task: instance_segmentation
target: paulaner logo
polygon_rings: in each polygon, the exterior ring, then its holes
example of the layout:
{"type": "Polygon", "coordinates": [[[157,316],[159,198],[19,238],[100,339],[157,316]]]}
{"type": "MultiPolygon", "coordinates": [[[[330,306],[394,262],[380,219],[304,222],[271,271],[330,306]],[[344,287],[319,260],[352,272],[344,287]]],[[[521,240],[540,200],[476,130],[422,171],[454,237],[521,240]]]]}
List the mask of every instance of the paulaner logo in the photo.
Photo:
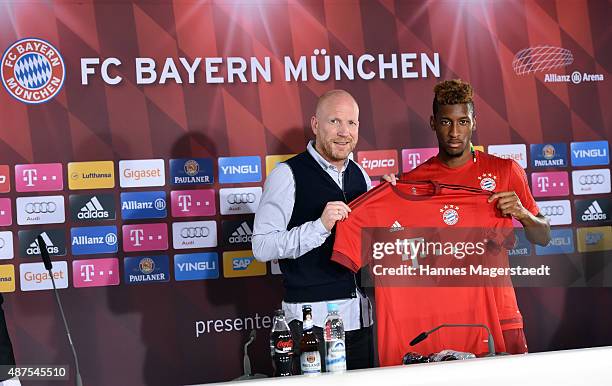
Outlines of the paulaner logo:
{"type": "Polygon", "coordinates": [[[65,64],[58,50],[51,44],[43,40],[35,38],[26,38],[13,43],[4,53],[0,68],[3,85],[9,94],[21,102],[32,104],[42,103],[48,101],[58,94],[61,89],[65,79],[65,64]]]}

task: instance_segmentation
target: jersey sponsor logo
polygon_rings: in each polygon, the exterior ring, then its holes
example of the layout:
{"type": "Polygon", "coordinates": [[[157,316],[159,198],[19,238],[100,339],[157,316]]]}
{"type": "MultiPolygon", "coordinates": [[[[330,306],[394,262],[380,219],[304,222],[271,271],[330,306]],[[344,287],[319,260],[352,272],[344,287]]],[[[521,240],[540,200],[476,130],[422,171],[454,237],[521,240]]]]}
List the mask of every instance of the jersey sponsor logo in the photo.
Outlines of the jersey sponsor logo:
{"type": "Polygon", "coordinates": [[[52,163],[48,164],[35,164],[15,165],[15,187],[17,192],[32,192],[55,191],[59,191],[63,190],[63,169],[61,163],[52,163]]]}
{"type": "Polygon", "coordinates": [[[390,232],[395,232],[404,230],[404,228],[396,219],[389,229],[390,232]]]}
{"type": "Polygon", "coordinates": [[[39,258],[41,253],[40,246],[37,238],[40,234],[46,245],[47,251],[50,256],[62,256],[66,255],[66,233],[65,229],[48,229],[46,230],[21,230],[18,232],[19,246],[19,255],[22,257],[30,257],[39,258]]]}
{"type": "Polygon", "coordinates": [[[261,169],[261,160],[259,156],[245,156],[241,157],[221,157],[218,159],[219,173],[219,183],[224,184],[231,183],[260,182],[262,178],[261,169]]]}
{"type": "Polygon", "coordinates": [[[441,216],[443,221],[448,225],[456,225],[459,220],[459,207],[455,205],[444,205],[444,207],[440,209],[441,216]]]}
{"type": "Polygon", "coordinates": [[[254,219],[252,216],[238,220],[222,221],[222,242],[224,247],[250,248],[252,239],[254,219]]]}
{"type": "Polygon", "coordinates": [[[590,141],[588,142],[571,142],[570,146],[572,166],[584,166],[607,165],[609,164],[609,148],[608,141],[590,141]]]}
{"type": "Polygon", "coordinates": [[[602,226],[598,227],[577,228],[578,248],[578,252],[591,252],[612,250],[612,226],[602,226]]]}
{"type": "Polygon", "coordinates": [[[492,145],[488,146],[488,153],[495,156],[506,159],[511,159],[518,163],[523,169],[527,168],[527,159],[526,144],[510,144],[508,145],[492,145]]]}
{"type": "Polygon", "coordinates": [[[440,149],[437,148],[416,148],[412,149],[402,149],[402,170],[404,173],[413,170],[421,164],[425,162],[429,159],[437,155],[440,149]]]}
{"type": "Polygon", "coordinates": [[[124,282],[128,284],[141,284],[153,282],[168,282],[170,277],[169,270],[169,258],[165,255],[161,255],[159,256],[133,257],[128,257],[124,258],[124,282]]]}
{"type": "Polygon", "coordinates": [[[215,191],[212,189],[197,189],[193,190],[171,191],[171,210],[173,218],[174,217],[212,216],[216,214],[215,197],[215,191]]]}
{"type": "Polygon", "coordinates": [[[174,249],[207,248],[217,246],[217,230],[216,221],[197,221],[193,222],[176,222],[172,224],[173,240],[173,245],[174,249]]]}
{"type": "Polygon", "coordinates": [[[260,276],[266,275],[267,271],[267,266],[265,263],[259,262],[253,257],[252,251],[248,250],[243,251],[227,252],[223,252],[223,267],[224,277],[229,278],[239,277],[260,276]]]}
{"type": "Polygon", "coordinates": [[[611,189],[610,178],[610,169],[592,169],[588,170],[578,170],[572,171],[573,192],[575,195],[600,194],[610,193],[611,189]]]}
{"type": "Polygon", "coordinates": [[[532,167],[537,168],[549,168],[568,167],[567,149],[567,145],[564,143],[551,143],[547,144],[530,144],[531,162],[532,167]]]}
{"type": "Polygon", "coordinates": [[[10,191],[10,169],[8,165],[0,165],[0,193],[6,193],[10,191]]]}
{"type": "Polygon", "coordinates": [[[120,284],[119,262],[117,258],[104,258],[102,259],[74,260],[72,263],[73,271],[73,283],[75,288],[96,287],[112,286],[120,284]]]}
{"type": "Polygon", "coordinates": [[[217,279],[219,275],[218,254],[214,252],[208,253],[180,254],[174,255],[174,266],[175,280],[178,281],[203,280],[208,279],[217,279]]]}
{"type": "Polygon", "coordinates": [[[150,187],[165,186],[165,174],[164,159],[147,159],[145,160],[124,160],[119,162],[119,170],[120,186],[124,188],[137,187],[150,187]]]}
{"type": "Polygon", "coordinates": [[[14,257],[13,242],[13,235],[11,231],[0,231],[0,259],[11,259],[14,257]]]}
{"type": "Polygon", "coordinates": [[[62,57],[58,50],[49,42],[36,38],[26,38],[14,42],[4,53],[0,68],[2,82],[7,92],[16,99],[27,104],[35,104],[47,102],[56,96],[62,88],[65,78],[65,65],[62,57]]]}
{"type": "MultiPolygon", "coordinates": [[[[53,289],[52,281],[49,272],[45,269],[44,265],[41,261],[40,263],[24,263],[19,265],[20,277],[20,287],[22,291],[48,290],[53,289]]],[[[68,287],[68,270],[66,261],[52,261],[52,273],[56,288],[61,289],[68,287]]]]}
{"type": "Polygon", "coordinates": [[[572,223],[571,206],[569,200],[557,200],[555,201],[537,201],[536,203],[539,209],[540,213],[549,219],[551,225],[567,225],[572,223]]]}
{"type": "Polygon", "coordinates": [[[493,173],[484,173],[480,176],[478,176],[479,186],[480,184],[481,189],[489,191],[494,191],[496,187],[496,184],[497,176],[492,174],[493,173]]]}
{"type": "Polygon", "coordinates": [[[369,176],[381,176],[387,174],[397,174],[399,170],[398,163],[398,157],[397,150],[375,150],[373,151],[362,151],[358,152],[358,162],[363,168],[369,176]]]}
{"type": "Polygon", "coordinates": [[[551,241],[545,246],[541,246],[536,244],[536,255],[542,255],[569,254],[574,252],[574,241],[573,232],[571,228],[564,228],[560,229],[551,229],[551,241]]]}
{"type": "Polygon", "coordinates": [[[70,195],[69,202],[71,217],[73,222],[94,222],[108,220],[113,220],[116,218],[115,203],[113,194],[101,194],[89,195],[70,195]]]}
{"type": "Polygon", "coordinates": [[[94,189],[115,188],[114,161],[94,161],[92,162],[74,162],[68,163],[68,181],[69,189],[73,190],[94,189]]]}
{"type": "Polygon", "coordinates": [[[591,199],[575,200],[575,206],[577,222],[582,223],[608,223],[612,222],[612,200],[608,198],[599,198],[595,199],[591,199]]]}
{"type": "Polygon", "coordinates": [[[530,256],[531,254],[532,246],[526,236],[524,230],[520,229],[515,229],[514,232],[515,239],[512,248],[508,249],[508,256],[512,257],[513,256],[530,256]]]}
{"type": "Polygon", "coordinates": [[[267,177],[274,168],[275,168],[278,163],[283,162],[295,156],[297,154],[288,154],[284,155],[269,155],[265,157],[266,167],[266,175],[267,177]]]}
{"type": "Polygon", "coordinates": [[[7,226],[12,225],[12,210],[11,199],[9,198],[0,198],[0,226],[7,226]]]}
{"type": "Polygon", "coordinates": [[[245,214],[255,213],[259,205],[262,193],[262,187],[249,187],[247,188],[227,188],[219,190],[220,200],[220,211],[222,215],[245,214]]]}
{"type": "Polygon", "coordinates": [[[171,184],[178,185],[213,184],[214,180],[212,159],[208,158],[193,158],[189,159],[170,159],[170,178],[171,184]]]}
{"type": "Polygon", "coordinates": [[[118,250],[117,226],[94,226],[92,227],[76,227],[71,229],[71,247],[73,255],[97,254],[116,253],[118,250]]]}
{"type": "Polygon", "coordinates": [[[6,265],[0,265],[0,293],[6,293],[15,291],[15,268],[11,263],[6,265]]]}
{"type": "Polygon", "coordinates": [[[564,172],[546,172],[532,173],[532,191],[534,197],[541,197],[564,196],[569,195],[569,180],[568,173],[563,171],[564,172]]]}
{"type": "Polygon", "coordinates": [[[123,244],[123,248],[125,252],[149,251],[154,250],[168,250],[168,239],[167,224],[163,223],[157,223],[155,224],[146,224],[122,225],[123,244]]]}
{"type": "Polygon", "coordinates": [[[144,219],[163,218],[167,217],[167,212],[166,193],[163,191],[148,191],[146,192],[129,192],[121,193],[120,197],[121,203],[121,215],[124,220],[144,219]]]}
{"type": "Polygon", "coordinates": [[[64,200],[63,196],[37,196],[35,197],[18,197],[16,201],[17,221],[18,225],[33,225],[40,224],[65,223],[65,215],[64,200]]]}

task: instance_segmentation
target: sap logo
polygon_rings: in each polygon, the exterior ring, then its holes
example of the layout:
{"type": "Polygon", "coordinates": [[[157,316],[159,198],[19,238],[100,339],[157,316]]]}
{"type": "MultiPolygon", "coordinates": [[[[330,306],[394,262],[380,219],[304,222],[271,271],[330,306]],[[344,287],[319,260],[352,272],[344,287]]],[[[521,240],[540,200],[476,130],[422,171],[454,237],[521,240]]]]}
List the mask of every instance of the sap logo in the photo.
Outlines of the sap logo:
{"type": "Polygon", "coordinates": [[[255,258],[251,257],[246,257],[244,258],[234,258],[232,262],[233,269],[239,271],[246,270],[255,258]]]}
{"type": "Polygon", "coordinates": [[[572,166],[578,166],[607,165],[609,164],[609,152],[608,141],[592,141],[588,142],[573,142],[570,144],[571,150],[572,166]]]}

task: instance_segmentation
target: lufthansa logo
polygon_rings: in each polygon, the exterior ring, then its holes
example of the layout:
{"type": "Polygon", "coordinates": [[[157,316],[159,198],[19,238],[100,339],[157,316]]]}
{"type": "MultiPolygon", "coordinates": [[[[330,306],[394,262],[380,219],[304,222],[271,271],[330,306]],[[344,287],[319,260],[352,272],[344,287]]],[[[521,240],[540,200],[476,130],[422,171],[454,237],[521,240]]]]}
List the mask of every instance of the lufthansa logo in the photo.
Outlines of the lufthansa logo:
{"type": "Polygon", "coordinates": [[[25,209],[26,213],[30,214],[39,213],[53,213],[56,211],[57,207],[56,203],[52,202],[38,202],[34,203],[30,203],[26,204],[25,209]]]}
{"type": "Polygon", "coordinates": [[[542,214],[546,216],[559,216],[564,214],[564,207],[559,205],[552,205],[550,206],[546,206],[542,207],[542,214]]]}
{"type": "Polygon", "coordinates": [[[596,185],[603,184],[605,179],[603,175],[601,174],[594,174],[590,175],[581,175],[579,178],[579,183],[582,185],[596,185]]]}
{"type": "Polygon", "coordinates": [[[240,193],[238,194],[232,194],[228,195],[227,200],[228,204],[242,204],[253,203],[257,200],[255,194],[251,193],[240,193]]]}
{"type": "Polygon", "coordinates": [[[210,233],[209,228],[204,226],[200,227],[188,227],[181,229],[181,233],[180,233],[182,238],[201,238],[208,237],[210,233]]]}

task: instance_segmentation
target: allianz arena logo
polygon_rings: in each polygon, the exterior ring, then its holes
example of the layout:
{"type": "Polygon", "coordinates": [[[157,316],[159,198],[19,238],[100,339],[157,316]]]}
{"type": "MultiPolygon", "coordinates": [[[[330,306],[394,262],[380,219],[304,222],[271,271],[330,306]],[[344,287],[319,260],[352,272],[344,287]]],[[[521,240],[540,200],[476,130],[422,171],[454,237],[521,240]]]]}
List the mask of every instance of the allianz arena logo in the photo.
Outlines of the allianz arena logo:
{"type": "Polygon", "coordinates": [[[585,82],[595,82],[604,80],[604,74],[591,74],[575,70],[570,74],[559,74],[552,71],[566,67],[570,65],[574,62],[574,57],[571,51],[565,48],[546,45],[537,46],[525,48],[517,52],[512,62],[512,66],[515,73],[519,76],[538,73],[545,73],[544,80],[545,83],[568,83],[579,84],[585,82]]]}
{"type": "Polygon", "coordinates": [[[13,43],[3,54],[0,69],[2,82],[7,92],[19,101],[30,104],[36,104],[49,101],[58,94],[62,87],[65,79],[65,65],[62,57],[57,49],[50,43],[37,38],[26,38],[13,43]]]}

